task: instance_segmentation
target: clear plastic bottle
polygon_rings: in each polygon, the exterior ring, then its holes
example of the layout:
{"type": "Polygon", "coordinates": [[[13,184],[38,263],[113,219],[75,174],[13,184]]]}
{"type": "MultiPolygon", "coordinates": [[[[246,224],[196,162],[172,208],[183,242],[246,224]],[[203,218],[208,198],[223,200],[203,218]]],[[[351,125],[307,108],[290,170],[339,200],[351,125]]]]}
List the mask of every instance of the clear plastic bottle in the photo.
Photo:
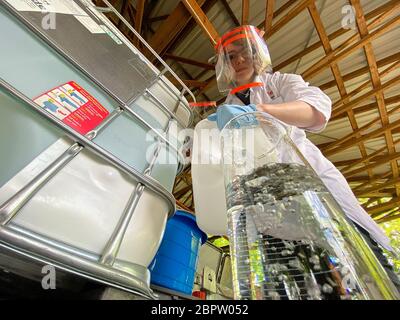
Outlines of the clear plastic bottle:
{"type": "Polygon", "coordinates": [[[231,120],[221,132],[221,143],[226,193],[228,224],[228,232],[232,261],[233,284],[235,299],[307,300],[342,299],[358,300],[363,299],[399,299],[398,292],[370,248],[354,227],[313,169],[289,137],[284,125],[265,114],[258,112],[239,116],[231,120]]]}

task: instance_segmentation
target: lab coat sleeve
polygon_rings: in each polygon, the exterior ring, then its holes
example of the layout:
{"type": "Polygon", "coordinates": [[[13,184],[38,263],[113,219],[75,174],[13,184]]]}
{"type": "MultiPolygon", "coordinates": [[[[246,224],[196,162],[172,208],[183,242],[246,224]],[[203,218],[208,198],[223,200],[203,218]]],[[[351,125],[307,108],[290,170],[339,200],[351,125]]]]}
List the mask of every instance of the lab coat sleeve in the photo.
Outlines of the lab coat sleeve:
{"type": "Polygon", "coordinates": [[[308,82],[305,82],[300,75],[292,74],[281,74],[278,72],[273,75],[276,76],[275,84],[278,91],[284,102],[301,101],[308,103],[323,115],[325,120],[323,124],[318,126],[303,128],[302,129],[313,132],[319,132],[324,129],[331,115],[331,109],[332,103],[330,99],[322,90],[317,87],[310,86],[308,82]]]}

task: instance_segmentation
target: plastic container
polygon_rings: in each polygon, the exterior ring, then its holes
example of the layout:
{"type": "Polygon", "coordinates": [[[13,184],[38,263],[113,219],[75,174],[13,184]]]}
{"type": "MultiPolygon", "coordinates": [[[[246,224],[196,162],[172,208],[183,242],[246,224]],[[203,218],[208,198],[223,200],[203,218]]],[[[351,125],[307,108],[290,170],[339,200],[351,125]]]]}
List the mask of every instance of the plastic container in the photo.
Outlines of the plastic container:
{"type": "MultiPolygon", "coordinates": [[[[81,17],[98,27],[98,32],[93,33],[72,14],[55,13],[57,28],[42,28],[44,13],[22,5],[25,10],[15,1],[3,1],[0,10],[0,37],[9,40],[1,51],[0,72],[2,83],[0,90],[0,146],[3,151],[0,156],[0,239],[4,246],[30,254],[29,258],[59,265],[65,270],[131,291],[145,293],[146,297],[153,297],[149,289],[149,272],[147,268],[159,248],[168,217],[175,212],[175,202],[171,193],[179,164],[179,154],[165,143],[159,144],[159,134],[175,147],[177,131],[191,123],[191,114],[185,98],[179,99],[181,92],[114,27],[106,16],[97,11],[91,1],[75,1],[67,8],[79,10],[81,17]],[[2,207],[12,199],[27,186],[31,186],[39,174],[49,172],[48,168],[77,141],[36,110],[34,99],[70,82],[74,82],[91,96],[109,113],[95,129],[100,129],[90,142],[101,150],[96,153],[86,145],[43,182],[35,186],[8,221],[1,221],[10,214],[2,207]],[[138,175],[127,174],[115,161],[135,171],[138,175]],[[150,180],[143,186],[137,176],[150,180]],[[104,153],[113,156],[114,161],[105,160],[104,153]],[[12,95],[3,82],[15,90],[12,95]],[[30,102],[22,101],[18,94],[25,96],[30,102]]],[[[16,268],[11,270],[25,276],[26,271],[16,268]]]]}
{"type": "Polygon", "coordinates": [[[200,246],[205,243],[207,239],[207,235],[198,228],[195,217],[187,212],[178,210],[172,218],[168,221],[163,239],[160,247],[153,261],[150,266],[151,276],[151,283],[177,291],[186,294],[192,294],[193,287],[200,246]]]}
{"type": "Polygon", "coordinates": [[[372,299],[399,299],[397,291],[373,253],[351,222],[346,219],[343,211],[289,137],[284,126],[267,115],[257,112],[239,116],[231,120],[221,132],[222,161],[225,180],[229,237],[232,263],[233,286],[235,299],[309,300],[342,299],[349,300],[372,299]]]}

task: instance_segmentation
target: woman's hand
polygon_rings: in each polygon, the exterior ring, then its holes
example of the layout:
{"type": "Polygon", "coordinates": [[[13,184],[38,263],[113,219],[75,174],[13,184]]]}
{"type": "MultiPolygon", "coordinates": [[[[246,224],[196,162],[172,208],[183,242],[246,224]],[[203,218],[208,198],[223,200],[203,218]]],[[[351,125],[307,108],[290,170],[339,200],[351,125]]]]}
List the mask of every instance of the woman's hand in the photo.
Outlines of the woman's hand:
{"type": "MultiPolygon", "coordinates": [[[[222,130],[227,123],[232,119],[238,115],[256,111],[256,105],[252,104],[244,106],[240,105],[229,105],[227,104],[219,106],[216,113],[210,115],[207,119],[211,121],[216,121],[219,129],[222,130]]],[[[253,124],[257,121],[254,116],[249,115],[247,118],[242,117],[238,123],[238,126],[243,125],[249,125],[253,124]]]]}

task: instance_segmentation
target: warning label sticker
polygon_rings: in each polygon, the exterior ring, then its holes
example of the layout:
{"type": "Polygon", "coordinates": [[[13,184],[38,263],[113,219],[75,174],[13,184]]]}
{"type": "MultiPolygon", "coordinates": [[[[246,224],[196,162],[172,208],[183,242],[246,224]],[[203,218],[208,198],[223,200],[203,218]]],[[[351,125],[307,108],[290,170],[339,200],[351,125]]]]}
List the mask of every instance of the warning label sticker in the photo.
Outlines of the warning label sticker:
{"type": "Polygon", "coordinates": [[[66,124],[78,132],[83,135],[96,128],[108,115],[109,111],[105,108],[93,97],[89,93],[74,82],[70,81],[47,92],[34,99],[36,103],[66,124]]]}

